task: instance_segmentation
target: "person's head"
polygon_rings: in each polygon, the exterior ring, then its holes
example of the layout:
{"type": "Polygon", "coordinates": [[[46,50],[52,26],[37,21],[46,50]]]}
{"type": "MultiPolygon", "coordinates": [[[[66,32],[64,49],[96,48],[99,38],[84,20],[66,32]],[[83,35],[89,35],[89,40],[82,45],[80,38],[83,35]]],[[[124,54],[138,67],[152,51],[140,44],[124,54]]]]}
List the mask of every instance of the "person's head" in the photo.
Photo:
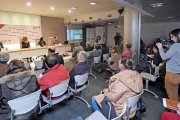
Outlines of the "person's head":
{"type": "Polygon", "coordinates": [[[41,37],[40,39],[41,43],[43,41],[43,37],[41,37]]]}
{"type": "Polygon", "coordinates": [[[22,40],[22,42],[26,43],[27,41],[28,43],[28,38],[27,37],[23,37],[22,40]]]}
{"type": "Polygon", "coordinates": [[[128,69],[132,69],[133,67],[133,62],[129,59],[125,57],[122,57],[119,61],[119,69],[121,70],[128,69]]]}
{"type": "Polygon", "coordinates": [[[8,74],[12,74],[25,71],[26,70],[27,70],[24,65],[22,61],[17,59],[10,61],[9,65],[8,63],[8,68],[6,73],[8,74]]]}
{"type": "Polygon", "coordinates": [[[87,59],[87,53],[84,51],[80,51],[78,54],[77,59],[78,63],[81,62],[85,62],[87,59]]]}
{"type": "Polygon", "coordinates": [[[171,40],[175,43],[180,43],[180,29],[175,29],[173,30],[169,33],[169,35],[171,40]]]}
{"type": "Polygon", "coordinates": [[[0,53],[0,63],[7,63],[9,60],[9,54],[7,53],[0,53]]]}
{"type": "Polygon", "coordinates": [[[132,45],[133,44],[129,43],[127,45],[126,43],[126,48],[129,49],[131,49],[132,45]]]}
{"type": "Polygon", "coordinates": [[[112,49],[112,53],[118,53],[118,48],[115,46],[113,46],[112,49]]]}
{"type": "Polygon", "coordinates": [[[95,50],[96,48],[97,50],[102,48],[101,47],[99,44],[96,44],[95,46],[95,50]]]}
{"type": "Polygon", "coordinates": [[[89,47],[90,46],[90,42],[88,41],[86,41],[86,47],[89,47]]]}
{"type": "Polygon", "coordinates": [[[159,49],[158,49],[157,45],[154,45],[153,48],[153,52],[156,54],[157,53],[159,49]]]}
{"type": "Polygon", "coordinates": [[[57,63],[56,57],[53,55],[48,55],[45,60],[45,64],[49,67],[47,68],[51,68],[54,67],[57,63]]]}
{"type": "Polygon", "coordinates": [[[54,36],[53,39],[56,40],[59,38],[56,36],[54,36]]]}
{"type": "Polygon", "coordinates": [[[52,45],[52,47],[49,47],[48,52],[48,54],[52,54],[55,53],[55,49],[52,45]]]}
{"type": "Polygon", "coordinates": [[[106,47],[106,43],[104,41],[101,45],[102,47],[106,47]]]}
{"type": "Polygon", "coordinates": [[[80,46],[80,41],[76,41],[75,44],[75,46],[80,46]]]}

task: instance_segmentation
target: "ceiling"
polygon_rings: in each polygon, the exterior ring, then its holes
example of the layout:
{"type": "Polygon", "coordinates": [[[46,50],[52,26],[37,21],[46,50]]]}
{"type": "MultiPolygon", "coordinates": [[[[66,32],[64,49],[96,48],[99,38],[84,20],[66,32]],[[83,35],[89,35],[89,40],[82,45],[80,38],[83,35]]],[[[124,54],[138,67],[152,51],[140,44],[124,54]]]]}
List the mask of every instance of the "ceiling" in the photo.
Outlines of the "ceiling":
{"type": "MultiPolygon", "coordinates": [[[[117,10],[122,7],[121,5],[116,3],[111,0],[0,0],[0,10],[5,11],[33,14],[45,16],[55,17],[64,18],[74,16],[81,15],[98,12],[113,10],[117,10]],[[68,13],[68,10],[73,7],[77,7],[78,8],[71,13],[68,13]],[[27,1],[28,2],[32,2],[32,6],[26,6],[27,1]],[[94,5],[90,5],[89,3],[91,2],[95,2],[98,4],[94,5]],[[55,10],[50,10],[50,6],[54,6],[55,10]]],[[[143,16],[142,19],[143,22],[165,22],[180,21],[180,0],[142,0],[142,8],[146,11],[150,13],[156,17],[153,17],[143,16]],[[154,8],[149,4],[155,3],[159,3],[162,2],[164,6],[156,8],[154,8]]],[[[128,0],[131,1],[138,1],[136,0],[128,0]]]]}
{"type": "Polygon", "coordinates": [[[111,0],[0,0],[0,10],[7,11],[23,13],[33,14],[45,16],[58,17],[63,18],[73,16],[80,15],[97,12],[112,10],[120,8],[120,5],[116,3],[115,3],[111,0]],[[77,7],[78,8],[71,13],[68,13],[68,10],[73,7],[77,7]],[[32,6],[26,6],[27,1],[32,3],[32,6]],[[95,2],[98,4],[94,5],[90,5],[91,2],[95,2]],[[51,5],[52,7],[53,5],[55,9],[54,10],[50,10],[51,5]]]}

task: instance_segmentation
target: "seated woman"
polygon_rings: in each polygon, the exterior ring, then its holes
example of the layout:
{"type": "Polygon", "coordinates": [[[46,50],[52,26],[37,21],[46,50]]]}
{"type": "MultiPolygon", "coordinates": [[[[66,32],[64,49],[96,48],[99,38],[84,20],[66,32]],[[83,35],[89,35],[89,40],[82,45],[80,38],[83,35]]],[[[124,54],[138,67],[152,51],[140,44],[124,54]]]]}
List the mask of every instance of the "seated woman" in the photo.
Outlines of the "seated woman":
{"type": "MultiPolygon", "coordinates": [[[[115,110],[115,112],[117,116],[121,114],[123,108],[123,104],[128,102],[128,98],[132,97],[140,93],[143,89],[142,76],[141,78],[140,74],[135,71],[131,70],[132,66],[132,62],[128,62],[127,58],[121,58],[119,62],[119,69],[122,70],[118,73],[112,76],[109,81],[109,85],[108,89],[104,90],[104,93],[100,94],[96,96],[92,97],[92,106],[94,110],[99,110],[99,111],[104,108],[103,107],[101,104],[105,96],[111,101],[115,110]]],[[[135,113],[132,114],[135,115],[135,113]]]]}
{"type": "Polygon", "coordinates": [[[45,72],[43,76],[38,79],[38,84],[39,82],[40,87],[44,94],[49,95],[49,91],[48,88],[52,87],[68,79],[69,78],[69,74],[65,67],[63,65],[59,64],[57,64],[56,56],[52,55],[49,55],[45,61],[46,64],[49,69],[45,72]]]}
{"type": "Polygon", "coordinates": [[[23,37],[21,41],[21,48],[30,48],[30,44],[27,37],[23,37]]]}
{"type": "Polygon", "coordinates": [[[180,102],[177,106],[177,109],[176,113],[170,112],[163,112],[161,116],[161,119],[159,120],[180,120],[180,102]]]}
{"type": "Polygon", "coordinates": [[[79,41],[76,41],[75,44],[75,48],[74,46],[72,55],[73,61],[73,63],[76,64],[77,62],[77,55],[80,51],[84,51],[83,47],[81,46],[79,41]]]}
{"type": "Polygon", "coordinates": [[[92,51],[93,49],[93,47],[91,46],[89,41],[86,42],[86,48],[85,46],[84,51],[89,52],[87,51],[92,51]]]}
{"type": "Polygon", "coordinates": [[[130,43],[126,44],[126,48],[125,49],[122,53],[122,57],[131,58],[132,58],[132,53],[131,49],[132,45],[133,44],[130,43]]]}
{"type": "MultiPolygon", "coordinates": [[[[6,74],[8,74],[1,78],[0,79],[0,92],[2,92],[2,94],[0,94],[0,118],[4,118],[2,119],[5,120],[10,119],[11,110],[8,104],[7,103],[9,100],[24,96],[32,93],[38,90],[39,88],[36,77],[34,74],[34,71],[27,70],[22,62],[22,61],[16,59],[11,61],[10,60],[6,74]]],[[[18,120],[20,119],[24,120],[25,119],[30,119],[30,116],[31,118],[33,114],[37,114],[38,106],[36,108],[32,110],[34,112],[29,113],[19,116],[17,116],[18,120]]]]}
{"type": "Polygon", "coordinates": [[[38,46],[39,44],[41,48],[42,47],[46,46],[46,43],[43,39],[43,37],[41,37],[39,43],[38,41],[38,46]]]}

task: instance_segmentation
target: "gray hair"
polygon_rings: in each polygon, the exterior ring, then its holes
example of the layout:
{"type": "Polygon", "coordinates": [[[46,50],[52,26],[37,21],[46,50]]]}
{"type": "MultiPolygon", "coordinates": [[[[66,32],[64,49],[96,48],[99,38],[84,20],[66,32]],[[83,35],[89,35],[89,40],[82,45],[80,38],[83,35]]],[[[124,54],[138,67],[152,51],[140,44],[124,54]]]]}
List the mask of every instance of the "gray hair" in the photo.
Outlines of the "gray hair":
{"type": "Polygon", "coordinates": [[[83,61],[86,61],[87,59],[87,53],[84,51],[80,51],[78,55],[82,56],[79,58],[83,61]]]}
{"type": "Polygon", "coordinates": [[[9,54],[7,53],[0,53],[0,63],[7,63],[9,60],[9,54]]]}

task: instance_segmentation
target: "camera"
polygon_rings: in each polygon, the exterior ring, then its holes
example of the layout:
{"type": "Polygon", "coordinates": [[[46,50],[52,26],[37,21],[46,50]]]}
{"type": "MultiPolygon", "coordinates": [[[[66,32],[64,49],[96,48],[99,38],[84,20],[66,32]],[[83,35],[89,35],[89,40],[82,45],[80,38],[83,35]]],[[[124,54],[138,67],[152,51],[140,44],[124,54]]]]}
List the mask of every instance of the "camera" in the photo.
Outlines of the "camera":
{"type": "Polygon", "coordinates": [[[173,43],[174,42],[168,39],[157,39],[156,43],[162,43],[162,47],[165,49],[169,50],[171,46],[173,43]]]}

